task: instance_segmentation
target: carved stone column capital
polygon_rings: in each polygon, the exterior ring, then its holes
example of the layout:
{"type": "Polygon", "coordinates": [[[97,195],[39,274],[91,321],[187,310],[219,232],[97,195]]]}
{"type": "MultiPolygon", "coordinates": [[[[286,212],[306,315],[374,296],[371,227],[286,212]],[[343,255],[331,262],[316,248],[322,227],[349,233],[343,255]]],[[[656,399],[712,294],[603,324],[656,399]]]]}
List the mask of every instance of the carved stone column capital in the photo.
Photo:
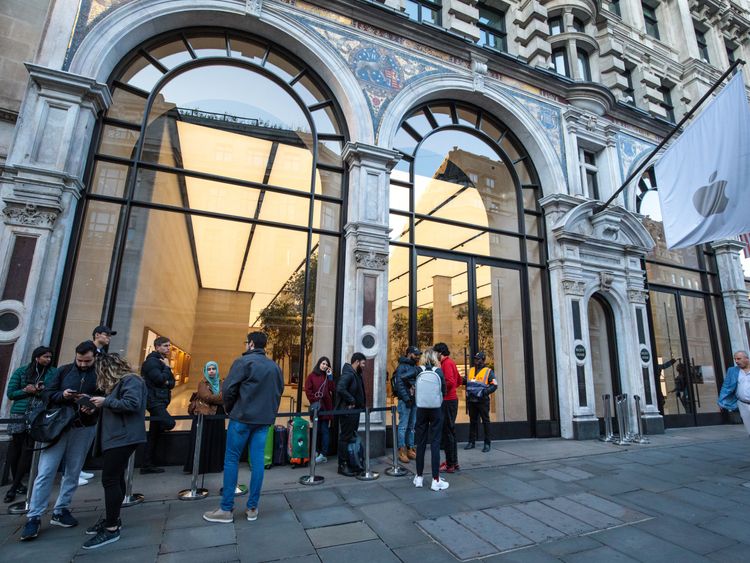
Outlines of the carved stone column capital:
{"type": "Polygon", "coordinates": [[[2,212],[6,224],[11,225],[51,229],[56,220],[60,210],[38,206],[30,203],[12,202],[6,202],[2,212]]]}
{"type": "Polygon", "coordinates": [[[354,249],[354,258],[357,268],[361,268],[366,269],[382,271],[386,269],[388,262],[388,254],[371,250],[359,249],[354,249]]]}
{"type": "Polygon", "coordinates": [[[579,280],[563,279],[561,283],[563,290],[566,295],[581,297],[585,294],[585,283],[579,280]]]}
{"type": "Polygon", "coordinates": [[[641,289],[636,289],[632,288],[627,290],[628,302],[636,304],[645,304],[648,294],[647,290],[641,289]]]}

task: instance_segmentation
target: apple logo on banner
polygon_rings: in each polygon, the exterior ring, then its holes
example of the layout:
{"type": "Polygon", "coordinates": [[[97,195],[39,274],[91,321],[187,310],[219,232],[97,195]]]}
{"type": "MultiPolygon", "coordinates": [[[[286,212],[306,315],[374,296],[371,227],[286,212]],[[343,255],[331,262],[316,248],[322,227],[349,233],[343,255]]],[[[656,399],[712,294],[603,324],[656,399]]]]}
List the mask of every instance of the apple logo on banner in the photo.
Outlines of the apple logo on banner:
{"type": "Polygon", "coordinates": [[[692,198],[694,206],[700,215],[706,218],[714,214],[722,213],[726,208],[729,200],[724,193],[728,181],[723,180],[715,181],[718,171],[714,171],[709,180],[710,183],[697,189],[692,198]]]}

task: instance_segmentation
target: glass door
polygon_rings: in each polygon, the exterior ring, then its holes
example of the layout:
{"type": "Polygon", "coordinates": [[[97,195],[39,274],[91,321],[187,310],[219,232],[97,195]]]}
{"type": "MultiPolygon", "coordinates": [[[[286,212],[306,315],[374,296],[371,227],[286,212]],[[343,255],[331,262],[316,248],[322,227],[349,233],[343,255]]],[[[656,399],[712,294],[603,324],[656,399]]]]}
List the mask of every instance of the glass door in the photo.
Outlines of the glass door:
{"type": "MultiPolygon", "coordinates": [[[[494,370],[498,388],[491,402],[491,417],[493,422],[520,424],[512,430],[514,435],[532,435],[529,413],[533,413],[533,391],[529,394],[528,375],[531,371],[526,355],[529,330],[522,291],[525,285],[519,268],[483,259],[457,257],[446,254],[432,254],[420,253],[417,257],[416,298],[416,329],[418,345],[423,348],[438,342],[446,342],[462,376],[466,375],[471,367],[473,354],[482,350],[486,356],[486,365],[494,370]]],[[[464,394],[459,391],[459,410],[457,422],[469,422],[464,394]]]]}
{"type": "Polygon", "coordinates": [[[657,397],[659,409],[665,417],[665,425],[672,426],[697,425],[700,418],[709,414],[718,416],[719,410],[716,401],[718,390],[714,357],[714,341],[709,320],[706,298],[677,291],[650,291],[653,341],[655,353],[655,372],[657,376],[657,397]]]}

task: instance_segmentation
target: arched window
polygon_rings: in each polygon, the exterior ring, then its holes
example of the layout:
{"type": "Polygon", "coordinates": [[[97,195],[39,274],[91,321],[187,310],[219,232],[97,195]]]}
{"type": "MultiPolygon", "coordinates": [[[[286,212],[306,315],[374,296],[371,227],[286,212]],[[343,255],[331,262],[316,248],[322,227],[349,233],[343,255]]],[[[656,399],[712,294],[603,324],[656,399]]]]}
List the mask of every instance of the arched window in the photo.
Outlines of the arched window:
{"type": "Polygon", "coordinates": [[[156,336],[168,336],[173,343],[172,364],[179,383],[201,375],[206,360],[218,361],[222,378],[239,352],[248,330],[263,330],[269,334],[268,354],[281,364],[288,382],[298,382],[316,354],[334,357],[336,299],[344,172],[341,154],[347,135],[340,111],[329,91],[308,67],[281,48],[250,36],[197,29],[160,37],[137,49],[118,66],[109,83],[114,102],[100,121],[89,173],[62,349],[69,350],[103,320],[117,330],[109,348],[122,352],[137,367],[156,336]]]}
{"type": "MultiPolygon", "coordinates": [[[[483,350],[502,387],[491,407],[498,422],[517,423],[510,432],[531,436],[539,430],[536,421],[550,420],[551,406],[549,376],[552,372],[547,352],[545,311],[547,278],[542,215],[537,201],[541,195],[535,170],[525,149],[503,124],[478,108],[445,100],[417,107],[404,118],[393,145],[404,156],[391,176],[390,206],[391,246],[389,265],[389,371],[393,370],[408,344],[425,347],[441,341],[447,344],[462,374],[468,371],[473,353],[483,350]]],[[[465,420],[464,409],[459,407],[459,421],[465,420]]]]}

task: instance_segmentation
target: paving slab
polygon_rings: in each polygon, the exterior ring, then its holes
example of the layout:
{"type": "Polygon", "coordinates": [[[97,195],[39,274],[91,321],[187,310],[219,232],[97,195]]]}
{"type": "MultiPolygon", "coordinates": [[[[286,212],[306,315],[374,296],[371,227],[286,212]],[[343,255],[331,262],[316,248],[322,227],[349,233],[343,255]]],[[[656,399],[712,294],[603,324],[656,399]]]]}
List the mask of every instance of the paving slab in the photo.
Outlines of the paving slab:
{"type": "Polygon", "coordinates": [[[587,493],[579,493],[567,497],[578,503],[603,513],[627,523],[636,522],[649,518],[647,514],[632,509],[600,496],[587,493]]]}
{"type": "Polygon", "coordinates": [[[403,563],[455,563],[456,559],[444,548],[437,543],[432,542],[425,544],[421,544],[394,549],[393,552],[403,563]]]}
{"type": "Polygon", "coordinates": [[[377,535],[365,522],[353,522],[353,523],[309,529],[305,530],[311,542],[316,549],[365,541],[369,540],[378,539],[377,535]]]}
{"type": "MultiPolygon", "coordinates": [[[[240,560],[237,544],[230,544],[205,548],[162,554],[156,559],[156,563],[218,563],[238,561],[240,560]]],[[[142,559],[141,562],[150,561],[150,559],[142,559]]],[[[119,557],[117,563],[120,563],[119,557]]]]}
{"type": "Polygon", "coordinates": [[[383,502],[389,500],[394,500],[398,498],[385,487],[377,483],[368,483],[364,485],[357,482],[357,484],[336,487],[336,490],[345,503],[351,506],[358,506],[378,502],[383,502]]]}
{"type": "Polygon", "coordinates": [[[635,563],[638,561],[630,557],[621,552],[615,550],[607,546],[603,546],[595,549],[567,555],[561,559],[567,563],[599,563],[603,562],[612,563],[635,563]]]}
{"type": "Polygon", "coordinates": [[[300,522],[305,528],[316,528],[357,521],[361,520],[361,516],[350,507],[346,506],[340,501],[339,505],[322,508],[295,511],[300,522]]]}
{"type": "Polygon", "coordinates": [[[505,506],[484,510],[484,512],[501,523],[511,528],[534,541],[536,543],[540,543],[565,537],[566,534],[555,528],[549,526],[535,518],[531,517],[514,506],[505,506]]]}
{"type": "Polygon", "coordinates": [[[343,503],[343,499],[335,489],[328,488],[324,489],[315,489],[286,493],[285,496],[290,506],[295,510],[309,510],[340,505],[343,503]]]}
{"type": "Polygon", "coordinates": [[[545,499],[540,502],[571,517],[581,521],[589,525],[594,529],[600,529],[624,524],[621,520],[578,503],[566,497],[559,497],[552,499],[545,499]]]}
{"type": "MultiPolygon", "coordinates": [[[[590,536],[596,540],[630,556],[638,561],[651,562],[656,558],[660,561],[671,561],[683,563],[705,563],[706,558],[679,546],[675,544],[656,537],[633,526],[627,526],[594,533],[590,536]]],[[[674,539],[679,542],[679,537],[674,539]]]]}
{"type": "Polygon", "coordinates": [[[546,552],[557,557],[585,551],[593,550],[602,546],[602,544],[593,539],[590,535],[570,537],[555,541],[542,544],[539,547],[546,552]]]}
{"type": "MultiPolygon", "coordinates": [[[[110,548],[117,544],[111,544],[96,550],[83,551],[75,557],[74,561],[83,563],[94,562],[100,562],[109,559],[118,563],[140,563],[156,561],[161,563],[162,559],[158,558],[159,545],[154,545],[135,547],[131,547],[127,549],[117,551],[113,553],[110,548]]],[[[193,561],[197,563],[200,560],[179,560],[185,563],[189,563],[193,561]]],[[[203,559],[207,563],[211,563],[211,559],[203,559]]]]}
{"type": "Polygon", "coordinates": [[[663,495],[654,494],[644,491],[637,491],[622,494],[616,499],[628,502],[653,512],[654,511],[670,516],[675,517],[690,523],[695,524],[708,521],[715,518],[715,514],[691,504],[676,500],[663,495]]]}
{"type": "Polygon", "coordinates": [[[577,535],[594,530],[593,527],[575,518],[557,510],[538,501],[515,505],[519,510],[532,517],[549,526],[559,530],[567,535],[577,535]]]}
{"type": "Polygon", "coordinates": [[[445,516],[436,519],[419,521],[417,525],[434,540],[439,542],[459,560],[467,560],[494,554],[498,552],[495,547],[468,528],[459,529],[456,521],[449,517],[445,516]]]}
{"type": "Polygon", "coordinates": [[[461,513],[451,516],[454,520],[485,540],[496,548],[498,552],[501,552],[533,544],[533,541],[510,528],[489,517],[485,513],[478,511],[461,513]]]}
{"type": "Polygon", "coordinates": [[[735,544],[735,540],[729,537],[724,536],[701,527],[692,525],[678,519],[665,516],[660,517],[636,524],[638,528],[658,537],[668,540],[696,553],[704,555],[735,544]]]}
{"type": "Polygon", "coordinates": [[[714,552],[707,555],[710,560],[722,563],[747,563],[750,547],[746,544],[737,543],[733,545],[714,552]]]}
{"type": "Polygon", "coordinates": [[[322,549],[318,551],[318,555],[323,563],[349,563],[356,561],[364,560],[368,563],[399,563],[399,560],[387,546],[381,540],[372,540],[372,541],[333,547],[322,549]]]}
{"type": "Polygon", "coordinates": [[[171,530],[165,530],[160,548],[160,553],[167,553],[176,552],[237,543],[234,526],[227,524],[210,523],[206,522],[204,526],[171,530]]]}
{"type": "Polygon", "coordinates": [[[416,522],[424,518],[413,507],[397,500],[393,500],[360,507],[359,512],[366,523],[376,532],[383,542],[393,549],[418,544],[424,544],[432,541],[417,527],[416,522]]]}
{"type": "Polygon", "coordinates": [[[482,563],[558,563],[560,559],[546,552],[538,547],[525,548],[486,558],[482,560],[482,563]]]}
{"type": "Polygon", "coordinates": [[[276,525],[259,528],[248,526],[242,532],[237,534],[238,552],[242,561],[250,563],[271,561],[298,556],[314,555],[316,551],[300,523],[283,523],[276,525]]]}
{"type": "Polygon", "coordinates": [[[450,488],[446,491],[432,491],[427,488],[425,498],[417,502],[411,503],[416,511],[426,518],[434,518],[442,516],[449,516],[453,514],[469,510],[471,507],[463,501],[462,495],[456,494],[449,494],[450,488]]]}

